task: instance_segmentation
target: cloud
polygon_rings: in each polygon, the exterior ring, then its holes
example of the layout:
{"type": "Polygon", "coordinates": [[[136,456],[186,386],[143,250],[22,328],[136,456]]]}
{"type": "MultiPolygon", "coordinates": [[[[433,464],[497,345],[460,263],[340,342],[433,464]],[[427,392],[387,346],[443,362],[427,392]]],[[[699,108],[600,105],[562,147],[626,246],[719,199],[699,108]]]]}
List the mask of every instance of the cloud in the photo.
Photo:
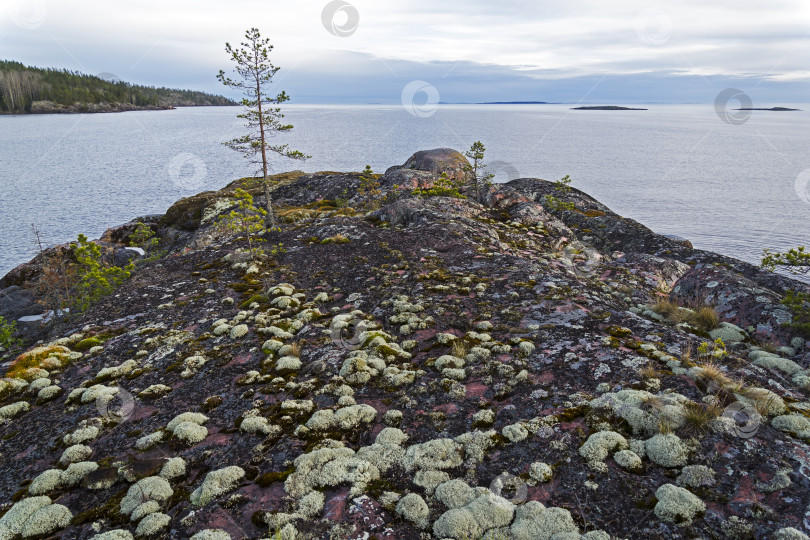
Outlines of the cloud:
{"type": "Polygon", "coordinates": [[[767,92],[771,99],[806,101],[810,59],[810,4],[803,0],[733,0],[664,2],[633,0],[569,0],[565,2],[426,0],[352,0],[360,19],[357,31],[346,37],[337,37],[324,28],[321,18],[326,1],[235,0],[229,3],[201,0],[111,2],[104,0],[6,0],[0,19],[0,43],[5,57],[31,64],[78,69],[90,73],[109,72],[136,83],[191,87],[221,92],[213,76],[228,65],[223,43],[238,44],[245,28],[256,25],[274,42],[273,60],[283,68],[279,75],[295,99],[308,102],[395,102],[403,86],[416,78],[436,85],[445,101],[525,100],[577,101],[583,98],[641,101],[712,101],[720,85],[737,81],[767,92]]]}

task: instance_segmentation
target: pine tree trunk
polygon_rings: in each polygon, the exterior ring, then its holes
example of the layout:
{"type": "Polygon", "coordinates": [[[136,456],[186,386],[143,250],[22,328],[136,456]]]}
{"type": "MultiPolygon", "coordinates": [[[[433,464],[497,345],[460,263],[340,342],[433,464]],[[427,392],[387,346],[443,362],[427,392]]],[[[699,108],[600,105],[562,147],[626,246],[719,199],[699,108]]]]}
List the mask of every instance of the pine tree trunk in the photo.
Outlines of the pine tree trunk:
{"type": "Polygon", "coordinates": [[[265,197],[266,199],[266,228],[274,228],[276,225],[272,204],[272,197],[268,180],[266,176],[265,177],[263,183],[265,197]]]}

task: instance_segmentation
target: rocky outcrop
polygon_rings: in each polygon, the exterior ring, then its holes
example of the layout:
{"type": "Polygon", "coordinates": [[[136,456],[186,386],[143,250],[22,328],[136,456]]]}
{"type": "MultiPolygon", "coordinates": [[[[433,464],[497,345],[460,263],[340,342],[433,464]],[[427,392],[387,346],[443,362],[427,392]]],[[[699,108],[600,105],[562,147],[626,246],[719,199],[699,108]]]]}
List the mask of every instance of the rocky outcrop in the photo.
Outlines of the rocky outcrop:
{"type": "MultiPolygon", "coordinates": [[[[42,326],[42,340],[9,361],[0,380],[0,538],[60,536],[64,538],[262,538],[277,530],[281,538],[802,538],[810,490],[810,352],[803,338],[789,331],[780,301],[788,288],[807,291],[803,284],[655,233],[574,189],[565,198],[574,210],[548,207],[545,194],[560,196],[553,183],[526,178],[493,187],[486,200],[411,196],[409,187],[429,188],[442,174],[465,174],[462,154],[444,149],[421,152],[379,178],[381,193],[370,201],[360,173],[279,174],[273,193],[280,227],[262,234],[267,254],[252,261],[245,241],[214,228],[217,216],[231,210],[233,189],[244,186],[262,203],[263,188],[251,178],[179,201],[164,215],[142,218],[161,238],[162,258],[139,263],[129,281],[65,327],[42,326]]],[[[32,309],[42,259],[36,259],[3,277],[0,306],[16,314],[32,309]]],[[[131,222],[106,232],[101,242],[113,262],[135,229],[131,222]]]]}

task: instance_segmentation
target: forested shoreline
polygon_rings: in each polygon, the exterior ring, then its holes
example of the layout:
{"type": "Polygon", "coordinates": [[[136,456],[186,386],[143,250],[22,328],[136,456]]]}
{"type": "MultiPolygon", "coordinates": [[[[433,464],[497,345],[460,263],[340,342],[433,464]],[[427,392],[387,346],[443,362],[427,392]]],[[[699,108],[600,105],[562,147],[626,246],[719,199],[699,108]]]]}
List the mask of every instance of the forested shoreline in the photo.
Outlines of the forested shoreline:
{"type": "Polygon", "coordinates": [[[166,109],[178,106],[195,106],[234,105],[234,102],[224,97],[197,91],[153,87],[132,84],[122,81],[110,80],[76,71],[30,67],[14,61],[0,61],[0,114],[50,113],[55,112],[108,112],[145,109],[166,109]]]}

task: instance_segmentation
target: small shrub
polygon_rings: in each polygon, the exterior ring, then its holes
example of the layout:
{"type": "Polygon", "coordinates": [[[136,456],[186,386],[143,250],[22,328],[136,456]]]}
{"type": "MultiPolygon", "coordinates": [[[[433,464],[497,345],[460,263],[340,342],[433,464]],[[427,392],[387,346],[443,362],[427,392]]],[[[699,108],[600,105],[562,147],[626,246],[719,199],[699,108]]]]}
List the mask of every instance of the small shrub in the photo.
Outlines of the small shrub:
{"type": "Polygon", "coordinates": [[[345,244],[350,243],[350,239],[345,236],[341,234],[336,234],[336,235],[324,239],[319,242],[322,244],[345,244]]]}
{"type": "MultiPolygon", "coordinates": [[[[545,199],[546,203],[550,211],[555,212],[559,212],[565,210],[575,210],[575,203],[564,201],[553,195],[546,194],[545,199]]],[[[561,197],[569,196],[571,190],[570,185],[572,181],[569,174],[555,182],[555,193],[559,193],[561,197]]]]}
{"type": "Polygon", "coordinates": [[[380,207],[382,202],[382,196],[381,185],[378,179],[380,175],[375,175],[370,165],[366,165],[365,169],[360,177],[361,182],[358,188],[357,193],[361,200],[363,200],[363,207],[367,210],[374,210],[380,207]]]}
{"type": "Polygon", "coordinates": [[[810,337],[810,294],[788,290],[783,298],[782,302],[788,309],[792,315],[792,320],[785,325],[792,328],[805,337],[810,337]]]}
{"type": "Polygon", "coordinates": [[[254,205],[254,200],[251,194],[238,187],[234,192],[238,207],[217,220],[217,227],[221,230],[245,236],[248,241],[250,257],[254,262],[265,252],[258,247],[258,243],[265,241],[257,235],[265,231],[265,220],[267,216],[267,211],[254,205]]]}
{"type": "Polygon", "coordinates": [[[130,235],[129,240],[130,246],[142,248],[147,255],[139,262],[145,262],[155,260],[163,256],[165,252],[156,249],[159,244],[159,241],[151,227],[139,221],[134,232],[130,235]]]}
{"type": "Polygon", "coordinates": [[[16,337],[16,321],[9,321],[0,315],[0,348],[4,349],[7,352],[13,352],[22,346],[22,341],[16,337]]]}
{"type": "Polygon", "coordinates": [[[478,201],[481,202],[485,199],[492,184],[493,174],[485,172],[486,166],[483,162],[485,155],[486,148],[481,141],[476,141],[466,153],[465,151],[465,156],[472,161],[471,165],[465,167],[465,171],[470,175],[471,179],[470,191],[474,194],[478,201]]]}
{"type": "Polygon", "coordinates": [[[85,236],[81,234],[78,237],[78,245],[75,251],[75,255],[78,262],[77,267],[77,273],[78,281],[75,288],[75,297],[73,303],[73,307],[80,312],[86,311],[91,305],[113,292],[129,277],[134,266],[132,262],[123,268],[104,262],[99,245],[94,242],[89,242],[85,236]]]}
{"type": "Polygon", "coordinates": [[[412,191],[413,195],[424,198],[442,196],[463,199],[467,198],[460,193],[464,186],[464,182],[462,181],[449,178],[446,173],[442,173],[441,177],[435,181],[431,187],[427,188],[417,188],[412,191]]]}

